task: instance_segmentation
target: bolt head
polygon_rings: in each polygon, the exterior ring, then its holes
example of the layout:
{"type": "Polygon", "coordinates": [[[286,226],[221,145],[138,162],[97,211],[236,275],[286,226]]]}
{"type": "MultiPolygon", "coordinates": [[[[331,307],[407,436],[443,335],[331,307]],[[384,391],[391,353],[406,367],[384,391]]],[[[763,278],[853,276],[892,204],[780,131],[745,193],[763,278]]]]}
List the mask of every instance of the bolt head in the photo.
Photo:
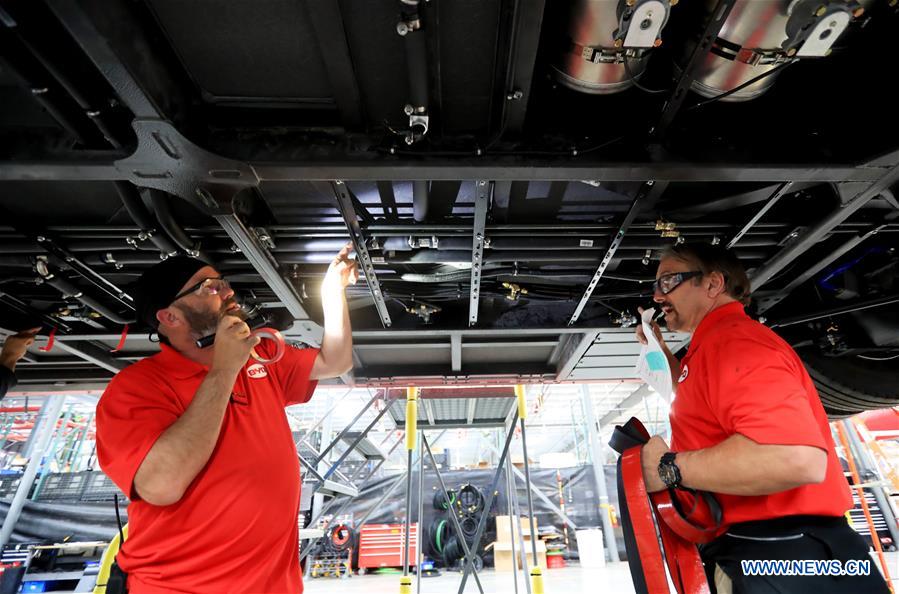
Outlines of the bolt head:
{"type": "Polygon", "coordinates": [[[410,104],[406,104],[404,107],[404,113],[407,115],[412,115],[414,112],[414,107],[410,104]]]}
{"type": "Polygon", "coordinates": [[[43,236],[37,236],[36,239],[39,242],[45,242],[46,240],[47,239],[43,236]]]}
{"type": "Polygon", "coordinates": [[[394,154],[396,153],[396,147],[391,146],[389,150],[389,153],[393,155],[394,154]]]}
{"type": "Polygon", "coordinates": [[[822,5],[817,8],[814,14],[815,16],[819,17],[823,16],[826,12],[826,7],[822,5]]]}
{"type": "Polygon", "coordinates": [[[859,7],[853,12],[853,16],[854,18],[858,18],[862,16],[864,14],[865,10],[863,7],[859,7]]]}
{"type": "Polygon", "coordinates": [[[623,46],[623,40],[619,39],[617,39],[616,41],[615,39],[614,46],[617,48],[619,48],[623,46]]]}
{"type": "Polygon", "coordinates": [[[657,38],[654,42],[654,47],[660,47],[662,44],[663,43],[661,38],[657,38]]]}
{"type": "Polygon", "coordinates": [[[669,4],[671,7],[676,6],[679,2],[679,0],[669,0],[669,4]]]}

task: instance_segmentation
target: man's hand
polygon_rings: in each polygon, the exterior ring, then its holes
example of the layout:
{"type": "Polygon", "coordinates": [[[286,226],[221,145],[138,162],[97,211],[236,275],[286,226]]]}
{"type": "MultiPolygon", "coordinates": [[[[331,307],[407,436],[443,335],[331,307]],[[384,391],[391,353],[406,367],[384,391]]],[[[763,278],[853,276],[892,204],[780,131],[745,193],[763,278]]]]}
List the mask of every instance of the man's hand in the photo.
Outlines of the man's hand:
{"type": "Polygon", "coordinates": [[[658,469],[662,455],[669,451],[669,448],[665,441],[659,436],[654,436],[643,446],[641,455],[643,474],[644,480],[647,492],[651,493],[663,490],[667,488],[665,484],[660,477],[658,469]]]}
{"type": "Polygon", "coordinates": [[[324,279],[322,286],[322,295],[332,296],[334,292],[342,293],[345,288],[350,284],[355,285],[358,279],[358,267],[356,261],[348,256],[353,249],[352,242],[342,248],[342,249],[330,264],[324,279]]]}
{"type": "MultiPolygon", "coordinates": [[[[651,326],[654,336],[663,348],[668,348],[663,338],[661,329],[657,322],[652,321],[651,326]]],[[[636,327],[635,333],[638,340],[641,344],[646,345],[648,342],[643,329],[642,318],[636,327]]],[[[638,307],[638,315],[641,316],[644,310],[642,307],[638,307]]]]}
{"type": "Polygon", "coordinates": [[[260,338],[252,335],[249,326],[239,317],[231,315],[225,315],[219,323],[217,329],[214,342],[215,350],[211,369],[223,372],[236,374],[246,363],[253,348],[260,342],[260,338]]]}
{"type": "Polygon", "coordinates": [[[7,338],[0,353],[0,364],[13,371],[18,361],[25,355],[27,348],[33,344],[37,333],[41,328],[37,327],[26,330],[20,332],[7,338]]]}

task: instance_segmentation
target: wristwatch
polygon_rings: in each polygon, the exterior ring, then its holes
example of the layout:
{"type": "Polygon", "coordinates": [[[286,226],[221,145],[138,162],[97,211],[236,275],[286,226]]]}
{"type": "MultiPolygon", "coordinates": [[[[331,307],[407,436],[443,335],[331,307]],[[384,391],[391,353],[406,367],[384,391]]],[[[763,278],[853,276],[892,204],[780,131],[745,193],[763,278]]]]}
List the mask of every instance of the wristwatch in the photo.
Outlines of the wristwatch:
{"type": "Polygon", "coordinates": [[[667,452],[661,457],[658,469],[659,475],[661,479],[669,489],[676,489],[681,488],[682,477],[679,469],[675,462],[676,452],[667,452]]]}

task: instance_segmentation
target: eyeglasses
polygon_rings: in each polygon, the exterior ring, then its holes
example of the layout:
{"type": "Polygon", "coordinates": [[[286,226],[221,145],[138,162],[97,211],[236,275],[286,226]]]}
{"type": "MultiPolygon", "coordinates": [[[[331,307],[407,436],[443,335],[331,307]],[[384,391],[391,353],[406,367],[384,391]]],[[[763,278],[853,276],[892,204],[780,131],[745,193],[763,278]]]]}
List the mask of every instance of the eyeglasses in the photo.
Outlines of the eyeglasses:
{"type": "Polygon", "coordinates": [[[698,277],[703,275],[703,271],[688,271],[684,272],[679,272],[664,274],[654,281],[653,286],[653,292],[659,292],[664,295],[669,294],[685,281],[692,278],[698,277]]]}
{"type": "Polygon", "coordinates": [[[180,292],[173,299],[171,303],[191,294],[196,294],[202,296],[211,295],[215,295],[229,289],[231,284],[223,277],[211,277],[203,280],[185,290],[180,292]]]}

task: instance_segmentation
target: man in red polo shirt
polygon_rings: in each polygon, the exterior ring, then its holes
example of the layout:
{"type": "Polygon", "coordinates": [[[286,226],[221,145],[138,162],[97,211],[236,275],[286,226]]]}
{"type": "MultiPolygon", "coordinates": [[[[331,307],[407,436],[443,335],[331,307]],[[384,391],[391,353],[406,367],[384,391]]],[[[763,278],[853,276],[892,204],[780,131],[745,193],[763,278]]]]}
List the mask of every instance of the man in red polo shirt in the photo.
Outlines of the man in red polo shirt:
{"type": "MultiPolygon", "coordinates": [[[[850,491],[838,460],[826,415],[811,379],[794,350],[771,330],[748,317],[743,308],[749,301],[750,283],[741,264],[731,252],[717,246],[685,244],[667,249],[662,255],[654,287],[654,301],[661,306],[668,330],[692,333],[689,350],[680,362],[666,349],[676,393],[670,409],[671,448],[657,435],[642,449],[643,472],[648,491],[685,487],[714,493],[721,504],[727,533],[701,549],[702,555],[720,593],[887,593],[886,583],[872,562],[870,575],[853,577],[746,575],[741,560],[870,560],[867,545],[847,522],[844,513],[853,506],[850,491]]],[[[664,347],[657,324],[653,332],[664,347]]],[[[646,342],[641,328],[637,330],[639,340],[646,342]]]]}
{"type": "Polygon", "coordinates": [[[271,356],[270,347],[252,336],[227,281],[213,267],[186,257],[169,258],[143,274],[134,295],[138,317],[158,332],[163,350],[116,374],[99,402],[97,416],[97,450],[101,467],[129,497],[129,536],[117,556],[131,594],[182,592],[219,594],[229,592],[302,593],[298,554],[298,519],[300,472],[296,450],[283,407],[308,401],[319,379],[335,377],[352,369],[351,332],[344,288],[357,280],[356,266],[345,247],[330,265],[321,289],[324,316],[324,335],[320,350],[288,348],[281,361],[265,366],[248,360],[254,346],[271,356]],[[215,333],[214,346],[198,349],[196,339],[215,333]]]}

